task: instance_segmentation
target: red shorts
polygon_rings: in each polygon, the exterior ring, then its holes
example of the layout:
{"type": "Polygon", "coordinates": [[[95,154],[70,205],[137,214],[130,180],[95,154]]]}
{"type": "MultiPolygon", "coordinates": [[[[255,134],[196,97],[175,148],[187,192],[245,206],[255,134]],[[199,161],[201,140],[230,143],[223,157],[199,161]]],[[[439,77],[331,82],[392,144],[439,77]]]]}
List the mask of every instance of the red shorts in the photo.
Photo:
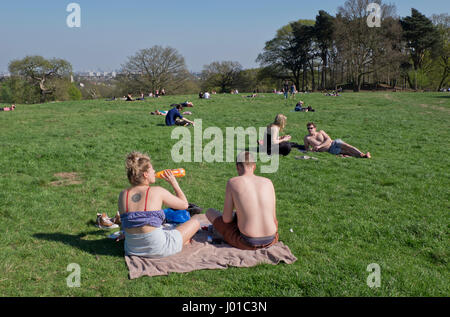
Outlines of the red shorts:
{"type": "Polygon", "coordinates": [[[278,242],[279,236],[277,232],[273,241],[267,244],[255,246],[248,243],[239,230],[237,223],[237,217],[234,218],[233,222],[229,223],[223,223],[222,215],[214,220],[213,225],[216,230],[222,235],[225,241],[232,246],[244,250],[255,250],[268,247],[278,242]]]}

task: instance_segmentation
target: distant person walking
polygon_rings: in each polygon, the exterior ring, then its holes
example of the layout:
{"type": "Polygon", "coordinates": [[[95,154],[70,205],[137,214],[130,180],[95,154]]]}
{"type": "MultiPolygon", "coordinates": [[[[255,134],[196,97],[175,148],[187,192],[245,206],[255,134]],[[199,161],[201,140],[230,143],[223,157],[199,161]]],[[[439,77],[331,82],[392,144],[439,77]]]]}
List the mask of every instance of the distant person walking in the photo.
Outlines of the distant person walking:
{"type": "Polygon", "coordinates": [[[295,97],[296,91],[297,91],[296,87],[294,83],[293,82],[290,88],[291,92],[291,95],[294,99],[295,97]]]}
{"type": "Polygon", "coordinates": [[[289,89],[289,82],[287,81],[286,80],[283,87],[283,91],[285,99],[288,99],[289,89]]]}

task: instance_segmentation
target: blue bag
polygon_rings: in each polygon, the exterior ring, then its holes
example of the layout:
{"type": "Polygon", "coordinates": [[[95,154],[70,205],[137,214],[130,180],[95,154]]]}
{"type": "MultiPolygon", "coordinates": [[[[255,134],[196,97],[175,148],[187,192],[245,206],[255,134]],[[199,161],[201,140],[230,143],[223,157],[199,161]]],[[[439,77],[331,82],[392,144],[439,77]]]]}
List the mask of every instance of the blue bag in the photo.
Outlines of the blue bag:
{"type": "Polygon", "coordinates": [[[189,220],[190,220],[190,213],[186,210],[174,210],[169,208],[164,210],[166,221],[169,223],[175,223],[179,224],[184,223],[189,220]]]}

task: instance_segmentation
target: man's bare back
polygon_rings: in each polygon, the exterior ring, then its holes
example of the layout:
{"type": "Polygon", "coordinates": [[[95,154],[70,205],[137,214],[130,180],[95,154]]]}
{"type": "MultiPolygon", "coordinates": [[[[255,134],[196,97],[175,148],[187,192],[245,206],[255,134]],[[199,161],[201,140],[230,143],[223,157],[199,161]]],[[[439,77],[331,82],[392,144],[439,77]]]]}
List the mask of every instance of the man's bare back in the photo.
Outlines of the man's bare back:
{"type": "Polygon", "coordinates": [[[224,211],[224,221],[229,213],[233,211],[233,206],[236,211],[238,222],[238,226],[241,233],[249,237],[265,237],[274,235],[277,231],[275,190],[271,181],[266,178],[253,175],[242,175],[229,180],[226,191],[226,199],[224,211]]]}
{"type": "Polygon", "coordinates": [[[225,199],[223,213],[210,207],[206,213],[207,219],[211,222],[218,233],[223,236],[224,240],[231,245],[240,249],[251,250],[270,246],[278,242],[279,237],[278,232],[278,223],[276,217],[276,200],[274,187],[270,179],[254,175],[256,167],[255,161],[251,152],[241,152],[238,156],[236,162],[236,169],[239,176],[229,179],[226,186],[225,199]]]}

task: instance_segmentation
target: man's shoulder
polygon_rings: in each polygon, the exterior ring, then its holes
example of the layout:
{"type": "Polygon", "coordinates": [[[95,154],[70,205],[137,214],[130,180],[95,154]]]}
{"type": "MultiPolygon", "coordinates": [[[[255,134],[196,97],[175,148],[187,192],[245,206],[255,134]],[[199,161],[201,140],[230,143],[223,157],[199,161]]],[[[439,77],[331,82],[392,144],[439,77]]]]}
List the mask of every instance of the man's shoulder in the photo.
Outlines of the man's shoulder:
{"type": "Polygon", "coordinates": [[[230,178],[227,183],[231,185],[238,183],[241,181],[241,176],[236,176],[231,178],[230,178]]]}
{"type": "MultiPolygon", "coordinates": [[[[238,176],[231,178],[228,180],[228,184],[232,185],[230,186],[236,185],[236,186],[242,183],[248,182],[249,178],[241,176],[238,176]]],[[[255,182],[271,184],[272,184],[272,181],[268,178],[260,176],[254,175],[253,176],[254,183],[255,182]]]]}
{"type": "Polygon", "coordinates": [[[255,175],[258,180],[264,182],[272,184],[272,182],[269,178],[261,176],[259,176],[255,175]]]}

